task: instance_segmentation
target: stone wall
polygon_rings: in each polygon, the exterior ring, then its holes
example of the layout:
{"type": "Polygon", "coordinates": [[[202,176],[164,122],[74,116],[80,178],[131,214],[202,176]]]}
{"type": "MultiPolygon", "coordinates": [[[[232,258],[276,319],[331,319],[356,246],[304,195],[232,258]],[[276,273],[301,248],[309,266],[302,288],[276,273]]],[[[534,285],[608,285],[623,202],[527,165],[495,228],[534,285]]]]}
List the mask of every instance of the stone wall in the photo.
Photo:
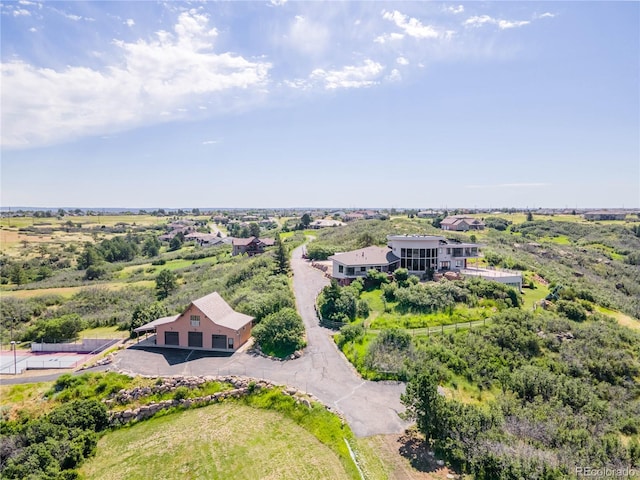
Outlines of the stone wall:
{"type": "MultiPolygon", "coordinates": [[[[162,410],[176,407],[185,408],[204,406],[221,401],[228,398],[239,398],[264,388],[282,388],[282,394],[293,397],[297,403],[312,408],[312,402],[320,403],[314,396],[290,387],[283,387],[266,380],[247,377],[226,376],[172,377],[157,377],[153,376],[144,378],[158,379],[157,384],[147,387],[138,387],[129,390],[123,389],[104,402],[109,409],[117,405],[125,405],[135,400],[155,394],[169,393],[180,387],[195,388],[205,383],[214,381],[231,384],[235,388],[196,398],[170,399],[152,403],[132,409],[120,410],[110,410],[109,414],[111,426],[117,426],[146,419],[151,417],[162,410]]],[[[326,409],[340,416],[343,422],[346,422],[339,413],[324,405],[326,409]]]]}

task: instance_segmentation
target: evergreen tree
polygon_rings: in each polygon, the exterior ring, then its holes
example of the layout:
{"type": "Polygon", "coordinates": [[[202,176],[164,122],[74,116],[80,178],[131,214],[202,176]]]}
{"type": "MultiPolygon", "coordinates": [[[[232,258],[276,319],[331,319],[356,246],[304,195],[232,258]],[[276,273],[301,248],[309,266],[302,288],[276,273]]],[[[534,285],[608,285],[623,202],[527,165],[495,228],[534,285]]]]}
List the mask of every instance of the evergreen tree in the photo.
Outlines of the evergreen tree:
{"type": "Polygon", "coordinates": [[[276,235],[275,243],[276,249],[275,254],[277,265],[277,273],[284,274],[288,273],[290,269],[290,265],[288,255],[288,250],[282,241],[280,234],[276,235]]]}

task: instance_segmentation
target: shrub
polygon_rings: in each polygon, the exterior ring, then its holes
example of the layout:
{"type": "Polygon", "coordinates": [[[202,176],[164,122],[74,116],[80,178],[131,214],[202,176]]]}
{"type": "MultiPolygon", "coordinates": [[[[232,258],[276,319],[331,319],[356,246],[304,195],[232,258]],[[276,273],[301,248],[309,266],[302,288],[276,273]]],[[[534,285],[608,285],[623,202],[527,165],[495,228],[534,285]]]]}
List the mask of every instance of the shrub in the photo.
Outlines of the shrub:
{"type": "Polygon", "coordinates": [[[265,353],[283,358],[304,346],[304,325],[301,318],[293,308],[285,308],[267,316],[253,329],[253,335],[256,341],[265,353]]]}
{"type": "Polygon", "coordinates": [[[368,317],[370,313],[370,308],[369,303],[365,300],[359,300],[357,303],[357,316],[363,318],[368,318],[368,317]]]}
{"type": "Polygon", "coordinates": [[[338,344],[341,348],[345,344],[356,341],[364,337],[365,331],[363,324],[350,324],[344,326],[340,329],[340,333],[338,337],[338,344]]]}
{"type": "Polygon", "coordinates": [[[187,398],[189,394],[189,389],[185,386],[181,386],[177,388],[176,388],[173,394],[173,399],[179,401],[187,398]]]}
{"type": "Polygon", "coordinates": [[[558,300],[556,303],[556,307],[557,311],[565,316],[571,320],[582,322],[587,319],[587,311],[583,306],[578,303],[572,301],[566,300],[558,300]]]}
{"type": "Polygon", "coordinates": [[[87,280],[94,280],[102,278],[107,275],[107,271],[104,267],[97,265],[91,265],[86,269],[84,277],[87,280]]]}

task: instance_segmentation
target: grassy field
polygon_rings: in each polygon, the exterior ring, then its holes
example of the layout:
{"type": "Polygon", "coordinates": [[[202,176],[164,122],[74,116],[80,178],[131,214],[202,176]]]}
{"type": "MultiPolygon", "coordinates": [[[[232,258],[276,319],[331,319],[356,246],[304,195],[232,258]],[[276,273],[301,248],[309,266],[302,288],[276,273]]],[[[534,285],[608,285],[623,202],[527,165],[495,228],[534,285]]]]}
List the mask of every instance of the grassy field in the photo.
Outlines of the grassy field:
{"type": "Polygon", "coordinates": [[[601,313],[608,316],[614,318],[621,325],[629,328],[635,330],[640,331],[640,321],[633,318],[621,312],[613,310],[603,307],[599,306],[595,306],[596,310],[601,313]]]}
{"type": "Polygon", "coordinates": [[[24,299],[36,297],[44,295],[60,295],[65,298],[69,298],[80,291],[85,288],[93,288],[97,287],[106,288],[112,290],[117,290],[135,286],[149,288],[153,288],[156,283],[152,280],[141,280],[141,281],[125,283],[121,282],[98,283],[73,287],[44,288],[40,289],[8,290],[0,290],[0,299],[5,298],[12,297],[24,299]]]}
{"type": "Polygon", "coordinates": [[[84,330],[79,333],[80,339],[85,338],[89,339],[93,338],[106,339],[110,339],[129,338],[129,331],[118,330],[116,326],[107,326],[105,327],[98,327],[84,330]]]}
{"type": "Polygon", "coordinates": [[[186,411],[157,418],[107,434],[99,442],[97,455],[82,467],[81,474],[87,479],[190,479],[200,478],[215,479],[232,478],[253,480],[257,478],[290,479],[316,479],[320,478],[343,479],[352,478],[345,470],[338,456],[311,434],[291,420],[275,412],[259,410],[234,403],[227,403],[186,411]]]}

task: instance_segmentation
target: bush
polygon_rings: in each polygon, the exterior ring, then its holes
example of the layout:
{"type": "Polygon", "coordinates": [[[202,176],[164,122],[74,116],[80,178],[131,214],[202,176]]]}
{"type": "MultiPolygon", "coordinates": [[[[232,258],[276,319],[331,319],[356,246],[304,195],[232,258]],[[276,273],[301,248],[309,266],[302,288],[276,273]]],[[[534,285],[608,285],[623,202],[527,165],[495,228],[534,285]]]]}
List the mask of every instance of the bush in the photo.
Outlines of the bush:
{"type": "Polygon", "coordinates": [[[107,271],[104,267],[97,265],[91,265],[86,269],[84,277],[87,280],[96,280],[104,277],[107,275],[107,271]]]}
{"type": "Polygon", "coordinates": [[[556,303],[556,310],[571,320],[581,322],[587,319],[587,311],[583,306],[578,303],[568,300],[558,300],[556,303]]]}
{"type": "Polygon", "coordinates": [[[340,333],[337,340],[338,345],[341,347],[346,344],[352,342],[357,341],[364,337],[365,331],[363,324],[350,324],[344,326],[340,329],[340,333]]]}
{"type": "Polygon", "coordinates": [[[271,355],[283,358],[304,346],[304,325],[301,318],[293,308],[285,308],[267,316],[253,329],[253,335],[256,341],[264,352],[271,355]]]}
{"type": "Polygon", "coordinates": [[[368,318],[368,317],[370,313],[370,308],[369,303],[365,300],[359,300],[357,303],[357,316],[361,318],[368,318]]]}

